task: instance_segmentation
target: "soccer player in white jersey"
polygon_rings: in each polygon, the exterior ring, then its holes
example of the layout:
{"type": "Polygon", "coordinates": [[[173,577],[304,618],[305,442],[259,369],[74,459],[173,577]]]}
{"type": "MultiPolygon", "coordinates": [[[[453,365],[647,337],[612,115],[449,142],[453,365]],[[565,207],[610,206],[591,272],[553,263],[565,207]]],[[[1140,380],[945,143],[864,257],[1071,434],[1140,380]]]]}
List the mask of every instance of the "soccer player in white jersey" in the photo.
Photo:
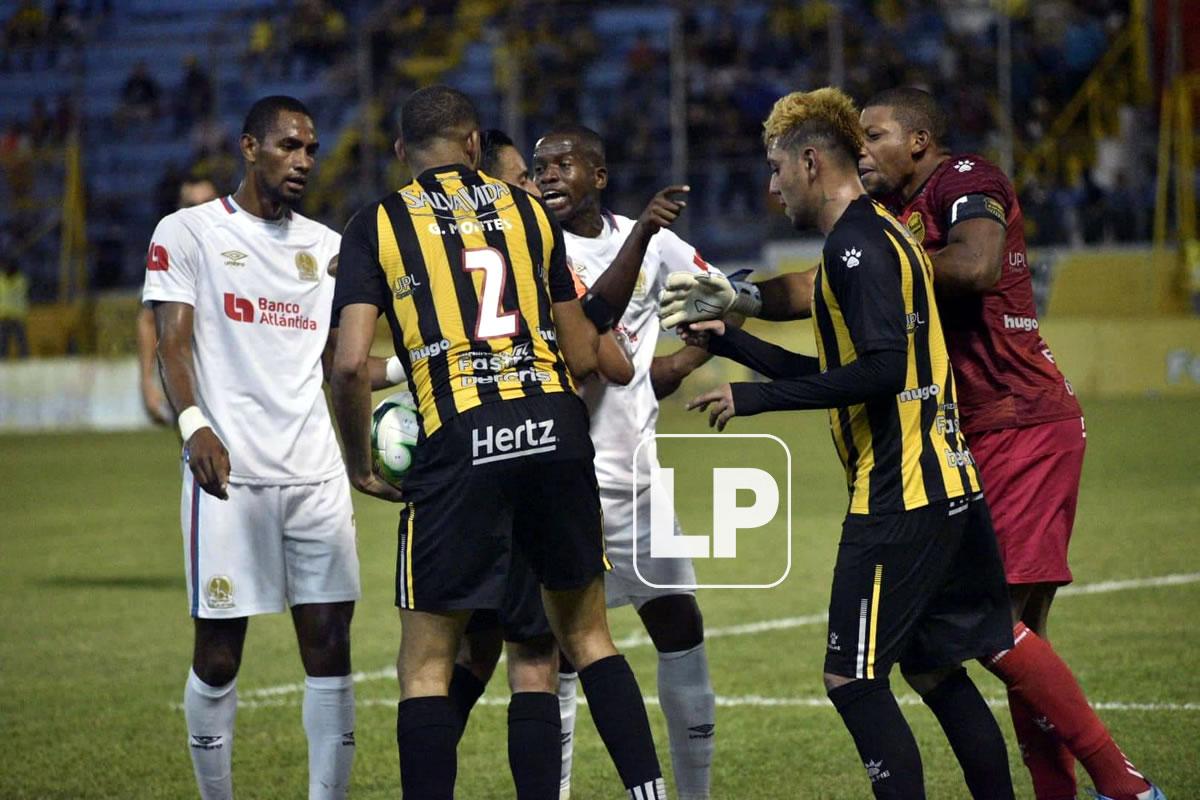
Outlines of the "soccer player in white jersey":
{"type": "MultiPolygon", "coordinates": [[[[688,585],[696,583],[691,562],[685,559],[650,559],[648,530],[633,535],[634,497],[632,458],[639,441],[655,432],[659,399],[674,391],[684,377],[707,359],[706,352],[688,346],[667,357],[654,357],[658,333],[658,295],[668,275],[676,270],[715,272],[690,245],[665,228],[652,235],[644,222],[609,213],[601,207],[601,192],[608,183],[603,141],[597,133],[580,125],[555,128],[538,141],[533,156],[533,175],[545,203],[564,228],[568,257],[585,285],[592,286],[629,240],[643,252],[641,274],[628,305],[615,328],[630,348],[634,369],[634,379],[624,386],[594,381],[580,388],[589,407],[608,556],[614,567],[605,580],[608,606],[634,605],[659,653],[658,688],[660,701],[667,720],[676,787],[680,800],[695,800],[709,797],[715,702],[704,645],[702,617],[693,590],[651,588],[635,575],[633,547],[636,541],[639,571],[653,584],[688,585]]],[[[563,796],[568,795],[575,714],[575,682],[568,672],[560,675],[560,701],[563,714],[563,796]]],[[[637,487],[638,519],[648,522],[651,485],[637,487]]],[[[686,191],[685,187],[673,187],[658,194],[643,214],[651,214],[666,196],[686,191]]]]}
{"type": "MultiPolygon", "coordinates": [[[[308,739],[310,798],[345,798],[354,754],[354,706],[349,633],[354,604],[360,594],[353,511],[347,480],[321,387],[333,351],[330,322],[339,234],[294,212],[315,163],[318,141],[311,115],[298,99],[276,96],[257,101],[249,111],[239,143],[246,174],[235,194],[172,213],[159,222],[148,251],[143,303],[154,310],[164,384],[184,441],[181,512],[189,606],[194,622],[194,652],[183,698],[189,745],[201,798],[232,798],[231,753],[237,700],[235,687],[249,616],[291,609],[306,678],[302,720],[308,739]]],[[[384,387],[399,379],[394,366],[378,358],[372,365],[373,385],[384,387]]],[[[366,490],[394,501],[400,493],[377,478],[366,490]]]]}

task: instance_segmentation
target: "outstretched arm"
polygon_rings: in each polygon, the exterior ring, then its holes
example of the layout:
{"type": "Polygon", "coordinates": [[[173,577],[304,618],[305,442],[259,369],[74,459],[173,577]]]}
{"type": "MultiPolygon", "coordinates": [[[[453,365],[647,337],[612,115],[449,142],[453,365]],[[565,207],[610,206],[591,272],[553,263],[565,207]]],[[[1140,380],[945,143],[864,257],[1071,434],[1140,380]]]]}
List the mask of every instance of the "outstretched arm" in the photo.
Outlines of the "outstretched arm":
{"type": "MultiPolygon", "coordinates": [[[[397,356],[387,358],[368,356],[367,367],[370,386],[370,390],[375,391],[390,388],[408,379],[397,356]]],[[[322,355],[322,367],[326,383],[331,382],[334,359],[337,345],[338,328],[331,328],[327,343],[322,355]]]]}
{"type": "Polygon", "coordinates": [[[585,313],[602,332],[607,330],[621,318],[632,295],[650,239],[661,229],[670,227],[686,205],[686,200],[672,200],[669,196],[683,194],[691,190],[686,186],[669,186],[658,192],[646,206],[613,262],[593,284],[584,301],[585,313]]]}
{"type": "Polygon", "coordinates": [[[820,372],[818,359],[794,352],[762,340],[740,329],[727,325],[724,321],[712,320],[693,323],[679,329],[678,333],[688,343],[705,349],[711,354],[730,359],[772,379],[797,377],[820,372]]]}
{"type": "Polygon", "coordinates": [[[757,316],[766,320],[783,321],[810,317],[812,312],[812,299],[817,267],[801,272],[787,273],[756,284],[761,296],[762,306],[757,316]]]}
{"type": "Polygon", "coordinates": [[[907,355],[904,351],[883,350],[865,354],[845,367],[797,378],[760,383],[741,383],[725,384],[692,400],[687,408],[709,411],[709,424],[721,431],[733,416],[749,416],[769,411],[835,408],[859,404],[878,396],[899,393],[903,388],[907,367],[907,355]]]}

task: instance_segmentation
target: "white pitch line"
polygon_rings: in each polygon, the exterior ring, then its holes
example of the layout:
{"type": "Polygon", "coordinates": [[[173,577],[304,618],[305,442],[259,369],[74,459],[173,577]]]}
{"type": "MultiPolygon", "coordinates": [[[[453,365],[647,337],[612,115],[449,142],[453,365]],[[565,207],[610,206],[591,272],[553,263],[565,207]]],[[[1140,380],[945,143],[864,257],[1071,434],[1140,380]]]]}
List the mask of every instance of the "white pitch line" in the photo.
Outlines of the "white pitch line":
{"type": "MultiPolygon", "coordinates": [[[[1057,591],[1057,597],[1064,597],[1099,594],[1146,588],[1155,588],[1184,585],[1200,582],[1200,571],[1144,578],[1108,581],[1065,587],[1057,591]]],[[[780,618],[730,626],[710,628],[705,631],[705,640],[736,636],[751,635],[763,632],[791,629],[824,623],[828,617],[825,613],[780,618]]],[[[245,707],[255,707],[249,703],[257,700],[303,693],[304,683],[291,683],[239,692],[239,704],[245,707]]],[[[352,677],[355,683],[397,679],[396,670],[394,666],[371,671],[354,673],[352,677]]],[[[621,651],[651,645],[651,640],[644,632],[638,631],[614,642],[621,651]]],[[[1104,709],[1102,704],[1094,707],[1104,709]]]]}
{"type": "MultiPolygon", "coordinates": [[[[825,697],[770,697],[755,695],[739,696],[716,696],[716,705],[723,707],[801,708],[833,709],[832,703],[825,697]]],[[[1102,711],[1185,712],[1200,711],[1200,703],[1093,702],[1092,708],[1102,711]]],[[[260,700],[239,701],[239,709],[255,709],[293,706],[294,704],[281,696],[260,700]]],[[[395,708],[397,701],[391,698],[361,698],[356,700],[356,707],[376,707],[395,708]]],[[[478,700],[477,705],[483,706],[506,707],[509,702],[508,697],[485,695],[478,700]]],[[[897,695],[898,704],[904,706],[918,706],[923,704],[918,696],[911,694],[897,695]]],[[[986,700],[989,706],[1000,709],[1007,708],[1007,700],[1003,698],[993,698],[986,700]]],[[[658,696],[646,696],[643,701],[648,705],[659,706],[658,696]]],[[[586,697],[580,695],[577,700],[580,705],[587,705],[586,697]]]]}
{"type": "Polygon", "coordinates": [[[1193,572],[1148,578],[1108,581],[1082,585],[1064,587],[1057,592],[1056,597],[1096,594],[1143,588],[1155,588],[1182,585],[1200,582],[1200,573],[1193,572]]]}

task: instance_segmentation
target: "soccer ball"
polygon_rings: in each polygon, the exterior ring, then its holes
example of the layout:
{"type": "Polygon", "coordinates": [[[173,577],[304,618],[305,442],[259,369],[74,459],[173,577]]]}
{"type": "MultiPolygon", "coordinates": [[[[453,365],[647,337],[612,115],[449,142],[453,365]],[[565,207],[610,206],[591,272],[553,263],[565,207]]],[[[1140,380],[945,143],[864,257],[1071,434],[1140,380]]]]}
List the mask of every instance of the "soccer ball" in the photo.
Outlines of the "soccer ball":
{"type": "Polygon", "coordinates": [[[399,486],[411,467],[419,435],[420,425],[416,403],[411,392],[404,391],[387,396],[374,410],[372,416],[371,443],[373,457],[378,473],[391,484],[399,486]]]}

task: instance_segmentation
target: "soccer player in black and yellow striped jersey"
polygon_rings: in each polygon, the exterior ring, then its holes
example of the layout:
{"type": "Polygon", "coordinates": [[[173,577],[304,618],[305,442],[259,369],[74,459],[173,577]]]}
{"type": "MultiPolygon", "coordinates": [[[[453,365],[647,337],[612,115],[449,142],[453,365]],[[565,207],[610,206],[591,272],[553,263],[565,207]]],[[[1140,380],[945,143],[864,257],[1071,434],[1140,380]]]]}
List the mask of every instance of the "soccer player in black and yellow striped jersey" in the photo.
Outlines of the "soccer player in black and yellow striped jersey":
{"type": "MultiPolygon", "coordinates": [[[[602,525],[586,410],[573,386],[596,368],[597,337],[619,317],[635,285],[639,260],[619,255],[605,284],[595,284],[582,302],[576,296],[559,227],[540,202],[520,189],[478,172],[480,133],[478,115],[467,96],[448,87],[434,86],[414,92],[403,106],[397,151],[416,177],[408,185],[359,211],[343,235],[334,304],[338,338],[331,383],[349,478],[362,492],[375,493],[369,446],[370,398],[365,369],[377,318],[385,314],[418,403],[422,427],[413,466],[404,480],[396,579],[402,631],[398,665],[401,692],[396,725],[403,795],[424,800],[452,798],[461,719],[447,694],[459,641],[472,610],[499,608],[504,600],[511,552],[519,549],[539,579],[550,624],[592,701],[593,718],[631,797],[665,799],[665,790],[641,694],[631,669],[612,644],[604,607],[602,525]]],[[[519,797],[557,797],[560,747],[558,698],[550,692],[515,693],[509,709],[510,745],[519,797]]]]}
{"type": "Polygon", "coordinates": [[[728,384],[694,399],[688,406],[710,411],[710,423],[722,429],[732,417],[786,409],[828,409],[835,447],[845,468],[850,499],[833,578],[824,679],[829,695],[855,741],[877,798],[922,798],[924,790],[919,750],[889,688],[888,673],[895,662],[937,717],[962,765],[971,794],[977,798],[1013,798],[1005,745],[993,715],[960,664],[1012,646],[1003,573],[994,534],[974,463],[960,433],[953,380],[933,293],[933,270],[927,255],[900,224],[867,196],[856,172],[862,141],[856,108],[842,92],[829,88],[782,97],[764,124],[772,190],[797,228],[818,228],[826,238],[814,288],[813,321],[819,358],[801,357],[718,322],[692,323],[684,337],[774,378],[773,382],[728,384]]]}

